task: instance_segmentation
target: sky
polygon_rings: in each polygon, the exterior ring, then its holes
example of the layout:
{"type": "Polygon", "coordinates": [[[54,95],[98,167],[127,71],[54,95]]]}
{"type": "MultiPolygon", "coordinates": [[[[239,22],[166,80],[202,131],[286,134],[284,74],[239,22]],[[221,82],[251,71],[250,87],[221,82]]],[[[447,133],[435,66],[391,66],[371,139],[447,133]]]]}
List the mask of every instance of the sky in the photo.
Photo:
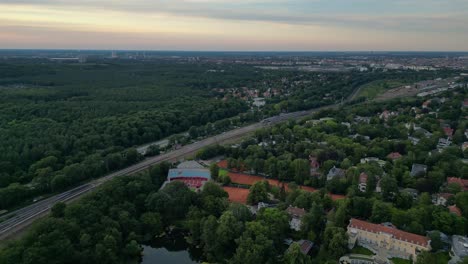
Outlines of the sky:
{"type": "Polygon", "coordinates": [[[103,49],[233,51],[468,51],[468,0],[74,0],[0,0],[0,48],[65,49],[103,49]]]}

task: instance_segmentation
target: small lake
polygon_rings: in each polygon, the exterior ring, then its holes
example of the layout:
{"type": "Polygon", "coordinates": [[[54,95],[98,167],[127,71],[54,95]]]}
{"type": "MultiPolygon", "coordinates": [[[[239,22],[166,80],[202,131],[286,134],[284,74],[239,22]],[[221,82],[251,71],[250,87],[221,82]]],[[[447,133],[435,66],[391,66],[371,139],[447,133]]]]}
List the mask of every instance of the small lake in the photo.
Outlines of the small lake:
{"type": "Polygon", "coordinates": [[[184,237],[184,233],[174,232],[169,236],[167,236],[153,240],[151,243],[143,245],[143,252],[141,264],[171,264],[175,263],[180,264],[188,264],[201,263],[202,259],[202,250],[194,247],[187,243],[184,237]]]}

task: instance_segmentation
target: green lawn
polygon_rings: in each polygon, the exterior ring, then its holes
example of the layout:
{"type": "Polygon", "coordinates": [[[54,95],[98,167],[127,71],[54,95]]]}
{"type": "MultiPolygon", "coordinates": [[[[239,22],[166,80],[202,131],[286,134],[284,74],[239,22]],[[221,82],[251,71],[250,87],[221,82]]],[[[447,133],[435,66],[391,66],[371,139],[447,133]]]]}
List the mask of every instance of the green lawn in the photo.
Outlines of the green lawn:
{"type": "Polygon", "coordinates": [[[361,246],[358,246],[354,247],[351,251],[352,254],[358,254],[371,256],[375,254],[374,253],[368,249],[361,246]]]}
{"type": "Polygon", "coordinates": [[[219,176],[224,176],[228,175],[228,171],[223,169],[220,169],[219,172],[219,176]]]}
{"type": "Polygon", "coordinates": [[[398,264],[411,264],[411,261],[409,260],[398,258],[391,258],[393,259],[389,259],[393,262],[391,263],[398,264]]]}
{"type": "Polygon", "coordinates": [[[389,89],[395,88],[401,86],[405,84],[404,82],[397,80],[378,80],[366,84],[362,86],[360,91],[356,98],[363,97],[365,97],[369,99],[373,99],[373,98],[389,89]]]}
{"type": "Polygon", "coordinates": [[[434,256],[436,261],[432,263],[434,263],[443,264],[448,263],[449,259],[450,261],[450,257],[448,253],[449,252],[439,252],[432,255],[434,256]]]}

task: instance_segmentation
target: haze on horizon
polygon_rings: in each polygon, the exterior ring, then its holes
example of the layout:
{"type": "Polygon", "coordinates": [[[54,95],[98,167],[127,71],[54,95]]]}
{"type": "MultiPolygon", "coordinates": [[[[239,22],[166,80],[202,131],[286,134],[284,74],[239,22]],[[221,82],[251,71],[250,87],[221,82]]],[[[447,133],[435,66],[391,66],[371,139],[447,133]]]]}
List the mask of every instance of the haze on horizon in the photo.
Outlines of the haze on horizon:
{"type": "Polygon", "coordinates": [[[282,51],[322,51],[329,50],[344,51],[381,50],[404,51],[468,51],[468,1],[464,0],[302,0],[136,0],[129,1],[118,0],[0,0],[0,48],[97,49],[189,50],[282,51]]]}

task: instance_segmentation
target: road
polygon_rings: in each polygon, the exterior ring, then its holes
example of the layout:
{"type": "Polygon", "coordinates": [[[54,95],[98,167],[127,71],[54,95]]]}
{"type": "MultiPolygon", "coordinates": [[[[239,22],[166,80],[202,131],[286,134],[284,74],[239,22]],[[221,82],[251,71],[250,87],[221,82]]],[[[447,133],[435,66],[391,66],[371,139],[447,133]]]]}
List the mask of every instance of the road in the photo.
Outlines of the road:
{"type": "Polygon", "coordinates": [[[207,146],[224,142],[224,141],[239,138],[260,128],[269,126],[286,121],[290,119],[298,119],[307,116],[322,109],[338,107],[338,105],[333,105],[306,111],[295,112],[283,114],[266,119],[260,122],[236,129],[184,146],[177,150],[146,159],[141,162],[90,182],[79,186],[75,188],[40,201],[2,216],[1,219],[7,219],[0,223],[0,241],[4,240],[9,237],[21,231],[37,219],[47,214],[53,205],[59,202],[67,202],[80,197],[98,187],[104,183],[118,176],[128,175],[145,170],[154,165],[166,161],[176,161],[193,154],[207,146]]]}

